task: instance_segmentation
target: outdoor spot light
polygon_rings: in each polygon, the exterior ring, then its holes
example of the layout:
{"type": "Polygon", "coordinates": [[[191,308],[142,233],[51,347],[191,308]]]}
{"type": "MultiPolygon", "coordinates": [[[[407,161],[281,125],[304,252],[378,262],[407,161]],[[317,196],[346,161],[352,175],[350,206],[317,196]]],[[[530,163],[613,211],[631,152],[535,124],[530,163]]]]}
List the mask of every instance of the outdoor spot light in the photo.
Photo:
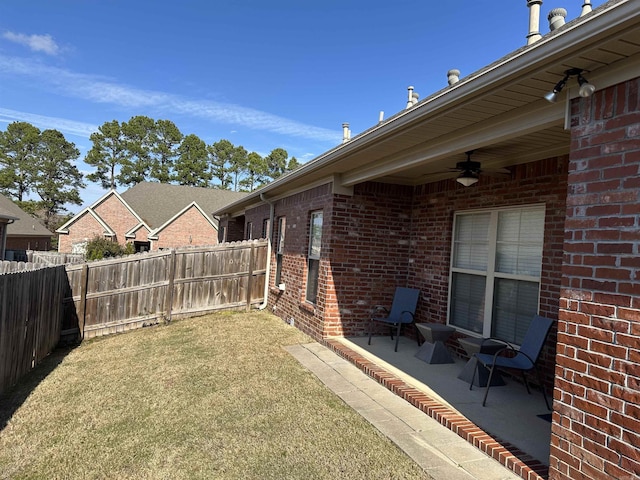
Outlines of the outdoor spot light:
{"type": "Polygon", "coordinates": [[[579,85],[579,95],[582,97],[589,97],[595,92],[596,88],[593,84],[589,83],[581,74],[578,74],[577,78],[579,85]]]}
{"type": "Polygon", "coordinates": [[[551,103],[556,103],[559,94],[565,86],[568,80],[572,76],[576,76],[579,86],[579,95],[582,97],[590,97],[595,91],[596,87],[588,82],[582,75],[583,70],[578,68],[571,68],[573,69],[566,70],[563,79],[558,82],[554,87],[552,91],[544,95],[544,98],[551,103]]]}
{"type": "Polygon", "coordinates": [[[456,178],[456,181],[466,187],[470,186],[478,182],[478,175],[468,170],[465,170],[461,175],[456,178]]]}

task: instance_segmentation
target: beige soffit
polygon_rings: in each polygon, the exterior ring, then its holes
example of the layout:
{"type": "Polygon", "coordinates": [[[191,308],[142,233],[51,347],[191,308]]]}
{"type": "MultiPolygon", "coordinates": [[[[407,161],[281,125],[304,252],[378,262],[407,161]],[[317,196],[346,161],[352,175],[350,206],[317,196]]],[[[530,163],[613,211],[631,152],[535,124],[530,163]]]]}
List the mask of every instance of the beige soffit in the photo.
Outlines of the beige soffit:
{"type": "MultiPolygon", "coordinates": [[[[408,151],[403,152],[405,159],[397,155],[379,160],[380,166],[371,164],[366,167],[370,170],[349,171],[342,162],[355,154],[403,133],[419,123],[426,124],[453,110],[471,106],[504,89],[520,83],[526,85],[532,75],[548,70],[557,70],[560,75],[562,68],[585,49],[594,47],[599,42],[637,29],[640,22],[640,3],[636,0],[616,0],[608,2],[584,17],[573,20],[557,30],[546,35],[536,43],[521,48],[473,74],[419,102],[414,108],[402,111],[350,140],[325,153],[245,197],[214,212],[214,215],[236,215],[250,205],[260,204],[260,193],[271,199],[339,173],[345,186],[393,171],[403,162],[410,166],[412,162],[424,162],[424,149],[434,147],[433,155],[450,150],[456,145],[460,149],[460,136],[452,128],[450,137],[443,136],[427,147],[423,146],[421,153],[408,151]]],[[[525,115],[514,111],[508,115],[496,114],[493,128],[497,131],[504,129],[503,135],[513,135],[511,121],[518,120],[521,128],[527,128],[526,122],[531,123],[531,127],[554,123],[561,123],[565,114],[564,105],[542,104],[540,96],[536,96],[525,115]]],[[[487,130],[478,125],[464,141],[470,145],[487,134],[487,130]]],[[[549,81],[549,89],[556,83],[549,81]]]]}

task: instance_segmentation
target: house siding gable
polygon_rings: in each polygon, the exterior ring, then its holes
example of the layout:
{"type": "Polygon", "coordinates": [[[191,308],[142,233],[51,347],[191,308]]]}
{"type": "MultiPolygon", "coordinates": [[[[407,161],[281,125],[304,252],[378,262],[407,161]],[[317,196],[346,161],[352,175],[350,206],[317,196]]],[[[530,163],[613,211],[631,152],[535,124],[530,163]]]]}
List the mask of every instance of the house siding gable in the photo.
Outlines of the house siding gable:
{"type": "Polygon", "coordinates": [[[200,210],[194,206],[191,206],[158,233],[158,240],[153,241],[153,248],[173,248],[185,246],[195,246],[214,245],[218,243],[218,232],[204,216],[200,210]]]}
{"type": "MultiPolygon", "coordinates": [[[[115,232],[116,236],[113,240],[124,246],[127,241],[125,234],[140,222],[116,195],[111,195],[98,205],[93,208],[94,212],[115,232]]],[[[74,227],[72,225],[70,229],[74,227]]]]}
{"type": "Polygon", "coordinates": [[[89,241],[97,236],[102,237],[104,236],[104,228],[96,219],[96,218],[87,211],[74,221],[69,227],[69,234],[60,234],[58,242],[58,251],[62,253],[71,253],[73,246],[78,243],[89,241]]]}

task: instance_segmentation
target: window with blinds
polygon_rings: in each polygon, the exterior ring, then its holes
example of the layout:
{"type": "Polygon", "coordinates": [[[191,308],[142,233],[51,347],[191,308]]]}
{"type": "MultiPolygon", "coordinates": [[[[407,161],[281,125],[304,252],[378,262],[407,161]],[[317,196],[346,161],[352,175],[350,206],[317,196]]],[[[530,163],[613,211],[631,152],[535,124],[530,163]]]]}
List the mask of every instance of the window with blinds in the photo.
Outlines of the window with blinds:
{"type": "Polygon", "coordinates": [[[285,231],[286,227],[286,217],[280,217],[278,220],[278,234],[276,246],[276,263],[275,282],[275,286],[281,285],[282,277],[282,268],[284,252],[285,231]]]}
{"type": "Polygon", "coordinates": [[[532,318],[538,312],[545,214],[544,205],[477,212],[460,212],[455,215],[452,254],[449,301],[449,324],[485,337],[494,336],[516,344],[521,342],[532,318]]]}
{"type": "Polygon", "coordinates": [[[323,215],[322,211],[311,212],[309,241],[308,258],[307,284],[306,293],[306,300],[312,303],[316,303],[318,284],[322,235],[323,215]]]}

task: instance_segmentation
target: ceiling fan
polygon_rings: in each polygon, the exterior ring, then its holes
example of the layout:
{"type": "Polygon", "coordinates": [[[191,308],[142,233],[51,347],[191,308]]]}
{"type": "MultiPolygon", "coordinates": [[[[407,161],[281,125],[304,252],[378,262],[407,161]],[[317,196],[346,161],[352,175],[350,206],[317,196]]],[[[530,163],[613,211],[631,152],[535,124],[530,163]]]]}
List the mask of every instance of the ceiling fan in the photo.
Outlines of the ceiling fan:
{"type": "Polygon", "coordinates": [[[472,150],[465,152],[467,157],[465,161],[457,162],[456,167],[454,168],[449,168],[446,172],[451,174],[452,177],[457,175],[456,181],[466,187],[477,183],[480,175],[502,176],[512,174],[507,168],[482,168],[480,162],[471,160],[471,155],[475,152],[472,150]]]}

